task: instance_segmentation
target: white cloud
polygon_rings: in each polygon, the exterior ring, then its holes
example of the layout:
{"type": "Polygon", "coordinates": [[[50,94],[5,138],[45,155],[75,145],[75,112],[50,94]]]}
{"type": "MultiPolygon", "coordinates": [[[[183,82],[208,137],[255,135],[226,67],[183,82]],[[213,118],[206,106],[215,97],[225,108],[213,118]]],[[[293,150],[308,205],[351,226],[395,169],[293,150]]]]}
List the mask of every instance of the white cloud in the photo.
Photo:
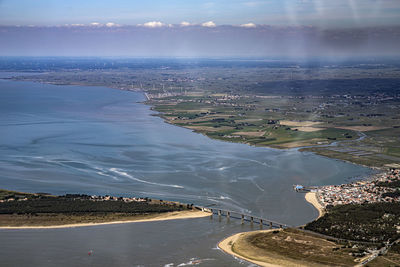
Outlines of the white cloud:
{"type": "Polygon", "coordinates": [[[180,23],[181,24],[179,25],[184,27],[192,25],[191,23],[184,21],[180,23]]]}
{"type": "Polygon", "coordinates": [[[152,22],[147,22],[142,25],[142,26],[152,28],[161,27],[165,26],[165,24],[159,21],[150,21],[152,22]]]}
{"type": "Polygon", "coordinates": [[[97,22],[93,22],[89,24],[91,25],[89,26],[100,26],[103,25],[97,22]]]}
{"type": "Polygon", "coordinates": [[[111,22],[109,22],[105,24],[105,26],[110,27],[116,27],[121,25],[111,22]]]}
{"type": "Polygon", "coordinates": [[[245,23],[247,24],[243,24],[239,25],[242,27],[249,28],[255,28],[256,26],[256,24],[252,23],[245,23]]]}
{"type": "Polygon", "coordinates": [[[207,21],[209,22],[205,22],[201,24],[201,26],[206,27],[216,27],[216,24],[212,21],[207,21]]]}

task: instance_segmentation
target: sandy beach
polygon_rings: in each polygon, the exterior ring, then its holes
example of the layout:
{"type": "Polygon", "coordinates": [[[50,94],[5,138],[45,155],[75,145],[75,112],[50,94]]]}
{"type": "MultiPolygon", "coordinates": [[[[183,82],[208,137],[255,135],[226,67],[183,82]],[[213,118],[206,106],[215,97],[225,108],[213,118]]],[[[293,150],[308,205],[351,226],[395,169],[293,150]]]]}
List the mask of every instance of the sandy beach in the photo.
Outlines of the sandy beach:
{"type": "MultiPolygon", "coordinates": [[[[277,265],[264,262],[251,259],[245,257],[234,252],[232,249],[233,244],[241,237],[242,237],[250,233],[255,233],[253,232],[247,232],[243,233],[239,233],[231,236],[221,241],[218,245],[219,248],[225,252],[233,256],[258,265],[260,266],[267,267],[275,267],[280,266],[282,265],[277,265]]],[[[274,230],[266,230],[256,231],[259,232],[269,232],[277,229],[272,229],[274,230]]],[[[271,262],[275,260],[271,258],[271,262]]]]}
{"type": "Polygon", "coordinates": [[[274,229],[268,230],[253,231],[235,234],[221,241],[218,246],[223,251],[237,258],[265,267],[285,266],[302,267],[342,266],[353,266],[355,258],[345,250],[340,253],[335,252],[341,247],[341,245],[296,229],[274,229]]]}
{"type": "Polygon", "coordinates": [[[255,233],[265,233],[278,230],[276,229],[271,229],[269,230],[263,230],[241,233],[235,234],[221,241],[218,245],[218,247],[227,253],[237,258],[265,267],[291,266],[305,267],[306,266],[298,262],[294,262],[286,259],[270,257],[265,255],[259,256],[256,251],[249,247],[248,251],[244,251],[244,253],[248,253],[250,255],[254,254],[254,256],[259,258],[262,260],[256,260],[245,257],[237,253],[232,250],[233,245],[240,239],[246,238],[246,236],[251,235],[255,233]]]}
{"type": "Polygon", "coordinates": [[[319,214],[318,218],[320,218],[325,212],[324,208],[323,207],[319,202],[317,199],[317,196],[315,192],[309,192],[305,194],[305,197],[306,201],[310,203],[318,210],[319,214]]]}
{"type": "Polygon", "coordinates": [[[186,219],[206,217],[211,215],[211,213],[200,211],[178,211],[174,212],[169,212],[164,214],[160,214],[150,218],[146,219],[131,220],[103,222],[99,223],[82,223],[70,224],[47,226],[1,226],[0,229],[45,229],[68,228],[80,227],[97,226],[102,225],[119,224],[145,222],[160,221],[169,220],[186,219]]]}

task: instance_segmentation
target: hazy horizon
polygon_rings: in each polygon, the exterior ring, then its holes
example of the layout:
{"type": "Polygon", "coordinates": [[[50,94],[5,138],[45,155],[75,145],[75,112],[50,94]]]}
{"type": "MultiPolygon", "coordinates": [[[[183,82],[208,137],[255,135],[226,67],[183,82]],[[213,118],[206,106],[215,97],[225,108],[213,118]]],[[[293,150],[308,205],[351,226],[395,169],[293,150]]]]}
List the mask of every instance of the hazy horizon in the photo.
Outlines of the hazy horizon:
{"type": "Polygon", "coordinates": [[[148,2],[116,0],[112,3],[105,1],[54,1],[42,0],[33,2],[25,0],[18,1],[2,0],[0,4],[0,56],[95,56],[144,57],[275,57],[306,58],[317,57],[336,58],[381,56],[386,57],[398,55],[400,44],[400,6],[397,0],[339,0],[332,2],[318,0],[252,1],[248,0],[220,1],[156,1],[148,2]]]}
{"type": "Polygon", "coordinates": [[[390,27],[373,27],[342,29],[322,29],[315,27],[306,27],[302,26],[290,27],[259,25],[255,27],[225,26],[206,27],[202,26],[170,26],[160,27],[130,26],[112,26],[90,26],[33,27],[21,26],[0,26],[1,39],[0,46],[0,56],[111,56],[156,57],[287,57],[301,58],[320,57],[334,58],[339,57],[390,56],[397,55],[400,44],[400,26],[390,27]]]}

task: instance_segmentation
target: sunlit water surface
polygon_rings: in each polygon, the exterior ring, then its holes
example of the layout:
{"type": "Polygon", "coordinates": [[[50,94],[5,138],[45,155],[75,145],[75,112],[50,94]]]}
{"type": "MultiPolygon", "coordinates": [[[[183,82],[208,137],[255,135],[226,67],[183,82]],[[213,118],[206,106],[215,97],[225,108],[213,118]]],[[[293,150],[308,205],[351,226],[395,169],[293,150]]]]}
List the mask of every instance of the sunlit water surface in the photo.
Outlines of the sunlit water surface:
{"type": "MultiPolygon", "coordinates": [[[[351,179],[363,177],[371,173],[369,169],[343,162],[293,150],[280,150],[216,141],[182,128],[166,124],[147,106],[141,103],[144,99],[141,93],[98,87],[46,85],[35,83],[0,80],[0,188],[31,192],[44,192],[56,194],[81,193],[101,195],[144,196],[224,208],[247,213],[292,225],[304,224],[317,216],[317,211],[304,200],[304,195],[292,191],[292,184],[317,185],[342,183],[351,179]]],[[[58,266],[62,265],[77,266],[157,266],[186,264],[192,259],[203,259],[201,264],[205,266],[231,266],[244,264],[215,249],[218,241],[234,232],[250,230],[250,226],[242,226],[237,222],[226,223],[205,218],[201,219],[64,229],[44,230],[0,230],[0,257],[6,266],[58,266]],[[91,255],[86,254],[90,249],[96,251],[91,255]]]]}

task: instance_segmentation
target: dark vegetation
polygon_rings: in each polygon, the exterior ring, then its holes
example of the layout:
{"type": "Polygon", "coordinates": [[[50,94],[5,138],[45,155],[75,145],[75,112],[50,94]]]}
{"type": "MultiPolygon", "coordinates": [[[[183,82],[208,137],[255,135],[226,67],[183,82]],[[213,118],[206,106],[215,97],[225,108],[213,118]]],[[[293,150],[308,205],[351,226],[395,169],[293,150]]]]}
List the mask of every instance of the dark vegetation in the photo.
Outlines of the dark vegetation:
{"type": "Polygon", "coordinates": [[[382,197],[388,197],[395,198],[399,196],[400,196],[400,180],[394,180],[396,181],[391,181],[381,182],[377,183],[376,186],[383,187],[393,188],[398,189],[392,192],[389,192],[382,194],[382,197]]]}
{"type": "Polygon", "coordinates": [[[133,201],[131,202],[126,202],[121,198],[114,200],[94,200],[86,195],[74,195],[56,196],[41,194],[28,194],[2,190],[0,193],[0,199],[7,200],[7,201],[0,202],[0,214],[27,214],[50,213],[76,214],[79,213],[125,213],[134,214],[155,213],[176,211],[180,211],[189,208],[185,205],[160,201],[156,203],[150,199],[146,199],[146,201],[140,202],[133,201]]]}
{"type": "Polygon", "coordinates": [[[400,190],[400,180],[394,180],[396,181],[392,181],[380,182],[375,185],[382,187],[397,188],[399,188],[400,190]]]}
{"type": "Polygon", "coordinates": [[[27,193],[12,191],[0,189],[0,201],[3,200],[7,200],[12,199],[16,200],[29,199],[37,199],[45,197],[50,197],[51,195],[47,193],[27,193]]]}
{"type": "Polygon", "coordinates": [[[372,204],[352,205],[342,205],[331,207],[324,216],[306,225],[305,229],[326,235],[338,238],[358,241],[382,243],[387,241],[391,242],[400,238],[400,234],[396,228],[399,224],[400,220],[400,203],[370,203],[372,204]]]}
{"type": "Polygon", "coordinates": [[[383,198],[388,197],[395,198],[400,196],[400,190],[395,190],[397,191],[384,193],[382,195],[383,198]]]}
{"type": "Polygon", "coordinates": [[[41,198],[23,201],[11,201],[0,203],[0,214],[23,214],[46,213],[75,213],[98,212],[106,213],[107,212],[132,213],[138,214],[143,213],[168,212],[173,211],[183,210],[183,206],[164,205],[150,204],[146,202],[134,202],[112,201],[95,201],[83,199],[78,199],[63,197],[44,197],[46,198],[41,198]]]}
{"type": "MultiPolygon", "coordinates": [[[[384,92],[392,95],[394,88],[400,88],[400,79],[391,79],[367,78],[365,79],[353,79],[305,80],[281,81],[267,82],[251,86],[246,89],[255,93],[263,93],[285,95],[298,95],[302,96],[307,95],[322,96],[326,96],[334,94],[344,94],[364,96],[367,94],[382,93],[384,92]]],[[[376,114],[379,116],[383,114],[376,114]]]]}
{"type": "Polygon", "coordinates": [[[395,244],[391,247],[391,251],[395,253],[400,254],[400,243],[396,244],[395,244]]]}

